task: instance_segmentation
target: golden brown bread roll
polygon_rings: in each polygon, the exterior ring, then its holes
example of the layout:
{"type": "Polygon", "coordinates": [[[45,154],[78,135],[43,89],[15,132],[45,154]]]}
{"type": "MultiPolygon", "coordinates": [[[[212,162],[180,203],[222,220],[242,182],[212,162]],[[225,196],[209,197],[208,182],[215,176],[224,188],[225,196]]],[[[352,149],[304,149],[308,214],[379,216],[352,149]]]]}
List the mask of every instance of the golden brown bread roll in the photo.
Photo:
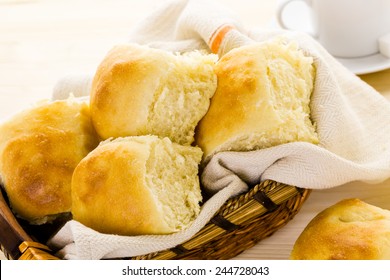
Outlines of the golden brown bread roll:
{"type": "Polygon", "coordinates": [[[257,43],[233,49],[221,58],[216,65],[216,72],[218,80],[218,87],[211,101],[210,108],[196,129],[195,142],[204,152],[204,157],[207,158],[220,151],[245,151],[259,149],[295,141],[306,141],[314,143],[319,143],[315,128],[310,119],[310,99],[312,91],[315,72],[313,65],[313,58],[305,56],[293,42],[288,44],[278,40],[273,40],[262,43],[257,43]]]}
{"type": "Polygon", "coordinates": [[[183,146],[172,142],[167,138],[160,139],[156,136],[136,136],[134,137],[118,138],[112,141],[106,140],[80,162],[76,168],[72,180],[72,196],[73,200],[72,209],[73,218],[91,228],[103,233],[127,235],[154,234],[163,234],[175,232],[187,228],[197,216],[200,210],[201,194],[198,175],[198,165],[203,154],[199,148],[188,146],[183,146]]]}
{"type": "Polygon", "coordinates": [[[162,137],[168,137],[173,141],[180,144],[191,144],[194,139],[194,131],[197,124],[207,111],[211,97],[215,92],[217,80],[213,69],[216,59],[216,55],[193,52],[181,55],[134,44],[125,44],[114,47],[107,55],[98,67],[92,83],[91,95],[91,112],[94,125],[99,135],[103,138],[132,136],[153,134],[162,137]]]}
{"type": "Polygon", "coordinates": [[[319,213],[307,226],[296,241],[290,256],[291,259],[300,260],[361,260],[390,259],[390,211],[368,204],[358,199],[343,200],[319,213]]]}
{"type": "Polygon", "coordinates": [[[81,159],[87,155],[98,143],[98,137],[93,128],[90,117],[88,104],[74,99],[69,100],[43,103],[19,113],[0,126],[0,175],[10,202],[10,206],[16,215],[34,224],[41,224],[54,219],[61,214],[71,211],[71,178],[74,169],[81,159]]]}

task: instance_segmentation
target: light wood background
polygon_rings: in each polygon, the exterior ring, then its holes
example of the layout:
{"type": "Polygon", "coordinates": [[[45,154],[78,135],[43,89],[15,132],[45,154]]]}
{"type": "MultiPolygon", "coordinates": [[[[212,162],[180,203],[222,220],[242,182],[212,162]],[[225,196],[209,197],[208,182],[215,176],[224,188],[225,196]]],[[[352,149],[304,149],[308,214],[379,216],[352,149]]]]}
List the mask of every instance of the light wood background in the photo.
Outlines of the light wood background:
{"type": "MultiPolygon", "coordinates": [[[[143,18],[163,1],[151,0],[81,0],[0,0],[0,119],[8,116],[36,101],[50,97],[55,82],[64,75],[93,73],[97,65],[105,54],[114,44],[126,41],[128,32],[135,23],[143,18]]],[[[310,220],[320,211],[344,198],[356,197],[380,207],[390,209],[390,180],[378,184],[370,185],[360,182],[352,183],[332,189],[313,192],[299,213],[290,223],[268,238],[235,258],[237,259],[287,259],[297,237],[310,220]]],[[[274,18],[277,0],[216,0],[234,10],[242,20],[244,25],[254,27],[266,27],[274,18]]],[[[360,77],[390,100],[390,69],[360,77]]],[[[1,254],[0,259],[5,258],[1,254]]]]}

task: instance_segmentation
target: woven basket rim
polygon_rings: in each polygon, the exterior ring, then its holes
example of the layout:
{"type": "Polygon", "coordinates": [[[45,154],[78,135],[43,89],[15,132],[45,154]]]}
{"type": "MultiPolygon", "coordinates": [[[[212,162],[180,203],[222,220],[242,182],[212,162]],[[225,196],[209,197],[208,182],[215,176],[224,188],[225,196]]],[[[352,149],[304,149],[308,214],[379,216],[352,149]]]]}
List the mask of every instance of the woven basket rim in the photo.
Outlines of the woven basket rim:
{"type": "MultiPolygon", "coordinates": [[[[230,199],[224,204],[204,228],[203,228],[189,240],[173,248],[140,256],[125,258],[121,259],[229,259],[252,247],[265,238],[271,235],[286,224],[297,214],[312,190],[304,189],[270,180],[266,180],[252,187],[246,192],[230,199]]],[[[4,218],[0,220],[0,228],[9,227],[7,236],[2,236],[0,242],[1,248],[8,259],[57,259],[51,249],[37,239],[23,226],[21,221],[15,217],[7,204],[1,206],[2,217],[9,212],[14,222],[10,224],[4,218]],[[5,237],[18,244],[13,245],[19,252],[9,252],[10,245],[4,246],[5,237]]]]}

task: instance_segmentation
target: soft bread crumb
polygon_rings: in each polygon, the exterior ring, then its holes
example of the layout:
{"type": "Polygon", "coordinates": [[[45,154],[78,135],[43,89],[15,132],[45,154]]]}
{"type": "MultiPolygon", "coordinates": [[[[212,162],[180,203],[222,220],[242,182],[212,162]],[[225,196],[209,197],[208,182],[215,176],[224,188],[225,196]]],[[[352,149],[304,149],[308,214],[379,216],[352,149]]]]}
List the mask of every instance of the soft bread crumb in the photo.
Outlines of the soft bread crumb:
{"type": "Polygon", "coordinates": [[[315,127],[310,118],[310,100],[313,89],[315,72],[313,65],[313,58],[305,56],[295,43],[286,43],[280,40],[273,40],[262,43],[258,43],[234,49],[221,58],[215,67],[218,79],[218,87],[211,101],[209,110],[198,126],[196,132],[196,142],[203,150],[206,161],[214,154],[221,151],[246,151],[260,149],[294,141],[319,142],[315,127]]]}
{"type": "Polygon", "coordinates": [[[74,173],[72,181],[72,194],[73,200],[72,211],[74,219],[100,232],[125,235],[156,234],[164,234],[176,232],[187,228],[199,214],[201,197],[198,174],[198,165],[202,156],[201,149],[189,146],[184,146],[174,143],[168,138],[161,139],[156,136],[134,136],[104,141],[79,164],[74,173]]]}
{"type": "Polygon", "coordinates": [[[114,47],[107,55],[97,69],[92,85],[91,96],[91,109],[94,126],[102,138],[134,136],[153,134],[162,137],[168,137],[174,142],[181,144],[191,144],[194,140],[194,130],[199,121],[207,111],[210,103],[210,99],[214,93],[217,85],[216,75],[214,71],[214,66],[217,59],[217,55],[196,51],[184,54],[176,54],[135,44],[125,44],[114,47]]]}
{"type": "Polygon", "coordinates": [[[185,229],[198,215],[200,211],[199,203],[202,199],[200,191],[199,180],[196,179],[198,170],[198,165],[201,159],[202,155],[199,148],[189,148],[178,145],[172,145],[172,143],[167,137],[160,141],[155,141],[150,146],[150,155],[146,164],[146,184],[154,195],[159,203],[159,207],[164,214],[164,218],[169,227],[176,231],[185,229]]]}

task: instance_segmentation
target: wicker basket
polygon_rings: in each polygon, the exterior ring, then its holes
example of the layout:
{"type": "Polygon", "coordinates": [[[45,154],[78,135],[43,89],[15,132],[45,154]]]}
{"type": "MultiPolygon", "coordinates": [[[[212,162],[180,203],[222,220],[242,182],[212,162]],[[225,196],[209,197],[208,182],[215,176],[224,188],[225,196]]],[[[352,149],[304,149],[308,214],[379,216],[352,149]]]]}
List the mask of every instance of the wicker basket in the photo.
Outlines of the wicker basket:
{"type": "MultiPolygon", "coordinates": [[[[310,193],[309,189],[304,189],[272,181],[265,181],[253,187],[248,192],[228,200],[205,227],[189,240],[171,249],[132,258],[132,259],[229,259],[239,254],[275,232],[290,221],[298,212],[310,193]]],[[[38,259],[43,260],[56,259],[48,247],[43,245],[50,234],[60,224],[54,225],[50,228],[44,226],[36,227],[25,225],[14,216],[10,210],[5,195],[0,195],[0,240],[1,248],[8,259],[38,259]]]]}

